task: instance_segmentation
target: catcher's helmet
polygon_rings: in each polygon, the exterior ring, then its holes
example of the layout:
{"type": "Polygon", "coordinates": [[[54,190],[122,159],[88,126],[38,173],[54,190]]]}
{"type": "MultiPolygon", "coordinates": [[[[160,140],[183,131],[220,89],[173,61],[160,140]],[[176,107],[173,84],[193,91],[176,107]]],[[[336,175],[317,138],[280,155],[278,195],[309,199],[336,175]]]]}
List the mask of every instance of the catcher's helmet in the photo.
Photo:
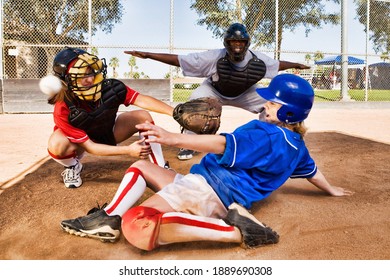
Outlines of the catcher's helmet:
{"type": "Polygon", "coordinates": [[[230,25],[228,29],[226,31],[224,35],[224,46],[228,52],[229,58],[233,61],[239,62],[243,60],[250,45],[251,41],[251,39],[247,31],[245,26],[239,23],[235,23],[231,25],[230,25]],[[230,46],[230,42],[228,42],[232,40],[237,40],[244,41],[247,43],[246,44],[243,51],[239,52],[235,52],[233,48],[230,46]]]}
{"type": "Polygon", "coordinates": [[[101,96],[101,92],[102,84],[106,76],[106,64],[104,59],[100,60],[97,56],[89,54],[89,53],[81,49],[73,48],[66,48],[58,53],[54,59],[53,66],[53,70],[56,75],[67,84],[69,90],[71,90],[79,98],[86,101],[97,101],[101,96]],[[83,78],[91,77],[92,75],[94,78],[92,85],[84,86],[81,82],[83,78]]]}
{"type": "Polygon", "coordinates": [[[314,91],[310,84],[305,79],[293,74],[280,74],[272,79],[272,80],[267,88],[261,88],[257,89],[258,94],[266,100],[281,104],[283,106],[277,111],[277,116],[280,121],[286,123],[295,123],[300,122],[307,118],[312,107],[314,99],[314,91]]]}

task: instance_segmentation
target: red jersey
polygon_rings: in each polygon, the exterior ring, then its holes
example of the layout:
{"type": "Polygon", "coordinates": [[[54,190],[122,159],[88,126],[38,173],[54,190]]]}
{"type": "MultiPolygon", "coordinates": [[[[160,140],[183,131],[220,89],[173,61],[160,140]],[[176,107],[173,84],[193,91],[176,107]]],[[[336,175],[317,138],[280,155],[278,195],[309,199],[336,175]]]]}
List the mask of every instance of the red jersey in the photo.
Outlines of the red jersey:
{"type": "MultiPolygon", "coordinates": [[[[89,137],[85,131],[81,129],[77,128],[73,126],[69,123],[68,117],[70,110],[64,101],[58,102],[54,105],[54,109],[53,116],[55,125],[53,130],[60,129],[69,140],[70,142],[75,143],[83,143],[89,139],[89,137]]],[[[123,105],[128,106],[133,104],[140,93],[126,86],[127,92],[126,98],[123,105]]]]}

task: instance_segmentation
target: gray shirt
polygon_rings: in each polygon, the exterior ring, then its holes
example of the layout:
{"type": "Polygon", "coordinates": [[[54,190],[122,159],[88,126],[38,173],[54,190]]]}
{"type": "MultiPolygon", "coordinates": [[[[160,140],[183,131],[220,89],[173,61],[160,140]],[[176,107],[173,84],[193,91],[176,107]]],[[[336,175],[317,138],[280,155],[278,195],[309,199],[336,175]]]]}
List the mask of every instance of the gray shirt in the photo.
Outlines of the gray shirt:
{"type": "MultiPolygon", "coordinates": [[[[217,64],[218,60],[226,55],[226,48],[221,48],[223,49],[218,49],[195,53],[191,53],[186,55],[178,55],[179,62],[184,76],[207,78],[210,82],[212,77],[214,81],[219,78],[217,76],[217,64]]],[[[275,77],[278,73],[279,67],[279,61],[275,60],[260,52],[256,51],[252,51],[259,59],[263,60],[266,66],[266,73],[264,78],[271,78],[275,77]]],[[[251,52],[247,51],[246,55],[243,61],[233,64],[237,69],[244,68],[252,57],[253,57],[251,52]]]]}

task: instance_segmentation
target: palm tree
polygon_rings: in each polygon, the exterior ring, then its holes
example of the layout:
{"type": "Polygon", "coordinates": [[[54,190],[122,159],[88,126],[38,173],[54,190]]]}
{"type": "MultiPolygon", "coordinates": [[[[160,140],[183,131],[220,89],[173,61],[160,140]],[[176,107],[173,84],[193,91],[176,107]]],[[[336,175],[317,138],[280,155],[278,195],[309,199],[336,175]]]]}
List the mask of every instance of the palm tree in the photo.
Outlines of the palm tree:
{"type": "Polygon", "coordinates": [[[116,71],[116,68],[119,67],[119,59],[116,57],[114,57],[110,59],[109,66],[113,68],[113,78],[117,78],[118,75],[116,71]]]}
{"type": "Polygon", "coordinates": [[[131,56],[128,61],[128,65],[130,66],[129,78],[135,78],[135,71],[133,71],[138,69],[138,66],[136,64],[136,58],[133,56],[131,56]]]}
{"type": "Polygon", "coordinates": [[[312,58],[311,54],[306,54],[305,56],[305,60],[307,64],[309,64],[312,58]]]}
{"type": "Polygon", "coordinates": [[[316,51],[314,55],[314,61],[316,61],[320,60],[324,58],[324,54],[320,51],[316,51]]]}
{"type": "Polygon", "coordinates": [[[382,58],[383,62],[385,62],[390,59],[389,57],[389,53],[387,52],[383,52],[380,57],[381,60],[382,58]]]}
{"type": "Polygon", "coordinates": [[[97,56],[99,55],[99,52],[97,47],[92,47],[91,50],[91,54],[97,56]]]}

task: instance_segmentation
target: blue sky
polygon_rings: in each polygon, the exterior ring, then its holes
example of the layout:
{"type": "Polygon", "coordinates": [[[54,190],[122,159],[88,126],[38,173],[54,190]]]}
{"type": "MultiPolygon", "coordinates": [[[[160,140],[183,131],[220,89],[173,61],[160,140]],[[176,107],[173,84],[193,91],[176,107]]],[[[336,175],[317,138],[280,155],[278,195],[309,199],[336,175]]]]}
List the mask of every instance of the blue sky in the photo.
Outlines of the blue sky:
{"type": "MultiPolygon", "coordinates": [[[[122,18],[122,23],[116,25],[110,35],[100,32],[93,37],[92,44],[100,46],[99,51],[99,57],[105,57],[108,63],[111,57],[117,57],[119,61],[119,74],[129,70],[127,63],[130,55],[124,55],[123,50],[143,50],[143,48],[148,47],[147,51],[158,52],[169,52],[165,47],[169,45],[170,37],[169,29],[170,21],[170,0],[124,0],[124,14],[122,18]]],[[[211,37],[212,33],[203,26],[198,26],[196,22],[199,16],[190,8],[191,0],[174,0],[174,29],[173,40],[175,48],[181,48],[174,53],[187,53],[195,51],[201,51],[200,48],[207,49],[219,48],[223,47],[222,40],[211,37]]],[[[340,26],[325,26],[320,30],[314,30],[306,37],[302,28],[298,29],[293,33],[284,34],[282,45],[282,50],[287,51],[304,52],[292,54],[282,54],[281,59],[293,61],[304,62],[305,53],[319,51],[332,55],[341,51],[340,40],[340,26]]],[[[354,55],[364,54],[366,40],[363,26],[354,19],[354,13],[355,7],[352,0],[348,0],[348,52],[354,55]]],[[[169,67],[157,61],[137,59],[138,71],[143,72],[153,78],[161,78],[169,71],[169,67]]],[[[332,3],[327,6],[328,11],[337,10],[340,8],[332,3]]],[[[368,52],[373,53],[370,47],[368,52]]],[[[368,63],[378,62],[373,60],[368,63]]],[[[272,57],[272,53],[267,53],[272,57]]]]}

